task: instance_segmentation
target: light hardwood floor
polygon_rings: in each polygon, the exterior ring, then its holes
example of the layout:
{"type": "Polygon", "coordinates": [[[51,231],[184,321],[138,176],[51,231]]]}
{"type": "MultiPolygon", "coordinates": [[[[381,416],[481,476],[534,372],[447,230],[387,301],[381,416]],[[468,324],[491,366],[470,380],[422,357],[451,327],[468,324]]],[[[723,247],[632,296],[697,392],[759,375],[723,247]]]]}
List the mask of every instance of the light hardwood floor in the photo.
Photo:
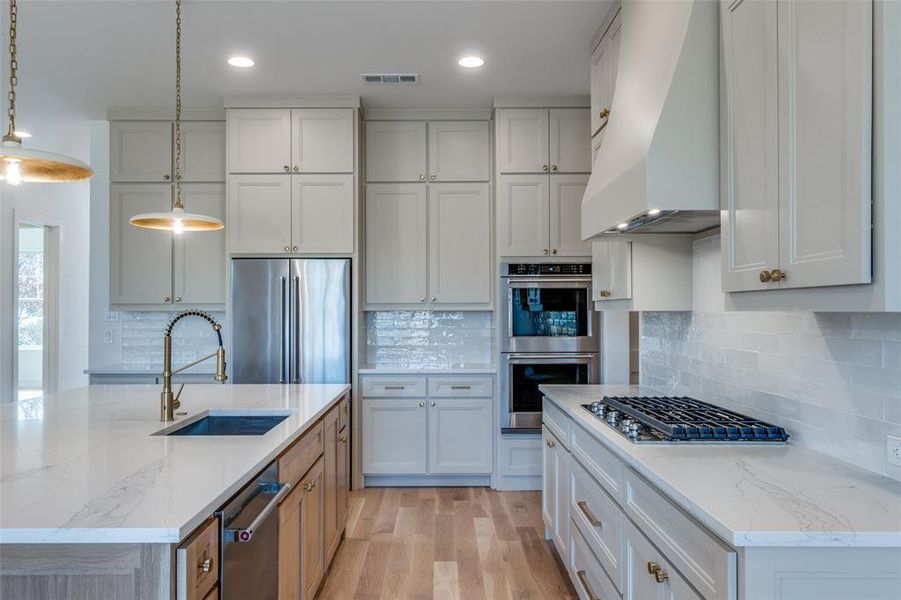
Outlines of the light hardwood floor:
{"type": "Polygon", "coordinates": [[[347,532],[317,597],[321,600],[360,598],[374,599],[497,600],[573,599],[577,596],[543,535],[539,492],[498,492],[485,488],[370,488],[351,494],[347,532]]]}

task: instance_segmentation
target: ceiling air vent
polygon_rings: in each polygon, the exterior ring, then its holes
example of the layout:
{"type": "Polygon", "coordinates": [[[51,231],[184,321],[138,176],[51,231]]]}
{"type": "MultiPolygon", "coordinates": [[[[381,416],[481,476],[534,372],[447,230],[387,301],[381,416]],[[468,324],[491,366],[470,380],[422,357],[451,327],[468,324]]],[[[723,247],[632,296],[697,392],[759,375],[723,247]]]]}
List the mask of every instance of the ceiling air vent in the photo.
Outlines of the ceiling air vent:
{"type": "Polygon", "coordinates": [[[406,73],[404,74],[361,74],[362,82],[369,85],[415,85],[419,83],[419,75],[412,73],[406,73]]]}

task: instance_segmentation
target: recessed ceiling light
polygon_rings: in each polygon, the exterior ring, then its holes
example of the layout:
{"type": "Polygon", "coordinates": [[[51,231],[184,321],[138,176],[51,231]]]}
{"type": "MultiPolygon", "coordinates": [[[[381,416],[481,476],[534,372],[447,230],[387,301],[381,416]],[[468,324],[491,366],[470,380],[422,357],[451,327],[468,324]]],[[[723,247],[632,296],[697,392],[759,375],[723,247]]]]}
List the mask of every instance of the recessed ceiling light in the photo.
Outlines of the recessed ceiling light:
{"type": "Polygon", "coordinates": [[[235,56],[228,59],[228,64],[235,67],[242,68],[249,68],[254,66],[255,62],[251,58],[242,56],[235,56]]]}
{"type": "Polygon", "coordinates": [[[13,133],[19,138],[24,139],[31,138],[32,136],[31,134],[25,131],[22,131],[18,130],[13,133]]]}
{"type": "Polygon", "coordinates": [[[482,66],[486,63],[481,57],[475,56],[466,56],[459,59],[458,63],[461,67],[468,68],[477,68],[482,66]]]}

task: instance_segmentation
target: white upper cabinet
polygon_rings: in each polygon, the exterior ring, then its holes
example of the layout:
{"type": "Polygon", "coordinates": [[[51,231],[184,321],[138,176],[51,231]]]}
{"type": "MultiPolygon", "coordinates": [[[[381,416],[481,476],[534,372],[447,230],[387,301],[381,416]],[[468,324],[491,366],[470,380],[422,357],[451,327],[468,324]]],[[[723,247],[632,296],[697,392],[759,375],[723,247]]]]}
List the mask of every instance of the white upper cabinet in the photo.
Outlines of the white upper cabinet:
{"type": "Polygon", "coordinates": [[[354,190],[352,174],[320,175],[304,175],[292,176],[292,251],[316,253],[352,253],[354,248],[354,190]]]}
{"type": "MultiPolygon", "coordinates": [[[[223,303],[226,296],[226,230],[206,232],[190,232],[173,236],[174,245],[173,278],[173,302],[177,304],[207,305],[223,303]]],[[[188,211],[216,217],[226,223],[225,185],[220,183],[187,183],[182,186],[182,197],[188,211]]]]}
{"type": "Polygon", "coordinates": [[[427,209],[426,186],[414,184],[371,184],[366,187],[366,302],[372,304],[418,304],[427,302],[427,209]]]}
{"type": "Polygon", "coordinates": [[[547,109],[504,109],[496,111],[497,125],[497,163],[500,173],[540,173],[549,171],[548,122],[549,117],[547,109]]]}
{"type": "Polygon", "coordinates": [[[873,39],[873,2],[860,0],[846,0],[827,2],[788,2],[778,1],[779,121],[780,259],[777,267],[788,275],[778,286],[785,288],[866,283],[871,281],[871,174],[873,39]]]}
{"type": "Polygon", "coordinates": [[[723,89],[723,288],[727,291],[764,290],[867,283],[871,282],[871,170],[873,43],[873,2],[850,0],[827,2],[748,2],[722,3],[724,84],[723,89]]]}
{"type": "Polygon", "coordinates": [[[172,124],[167,121],[123,121],[110,123],[110,181],[115,182],[164,182],[171,181],[173,176],[172,149],[173,145],[172,124]]]}
{"type": "Polygon", "coordinates": [[[553,109],[549,111],[549,167],[551,172],[570,173],[588,173],[591,169],[591,156],[590,139],[587,133],[589,126],[589,113],[587,109],[575,108],[577,109],[553,109]]]}
{"type": "Polygon", "coordinates": [[[542,175],[502,175],[498,183],[498,247],[500,256],[534,256],[549,255],[550,223],[549,177],[542,175]]]}
{"type": "Polygon", "coordinates": [[[592,299],[596,302],[630,299],[632,294],[631,283],[631,256],[632,242],[609,237],[592,241],[592,299]]]}
{"type": "Polygon", "coordinates": [[[591,121],[590,129],[592,137],[597,135],[601,127],[605,123],[610,110],[615,89],[617,70],[618,66],[621,28],[621,14],[617,12],[592,55],[591,60],[590,85],[591,95],[591,121]]]}
{"type": "Polygon", "coordinates": [[[429,299],[432,304],[490,304],[491,263],[490,240],[491,221],[488,183],[443,183],[429,185],[429,299]]]}
{"type": "Polygon", "coordinates": [[[229,179],[228,204],[228,213],[229,225],[226,229],[229,241],[229,250],[234,253],[282,253],[291,251],[291,178],[277,175],[231,175],[229,179]]]}
{"type": "Polygon", "coordinates": [[[489,123],[485,121],[445,121],[428,123],[429,148],[429,180],[442,182],[453,181],[488,181],[490,161],[489,152],[489,123]]]}
{"type": "MultiPolygon", "coordinates": [[[[587,256],[591,254],[591,243],[581,239],[581,202],[588,181],[589,175],[561,175],[550,177],[550,193],[549,244],[551,255],[560,256],[587,256]]],[[[581,131],[584,138],[584,126],[581,131]]]]}
{"type": "Polygon", "coordinates": [[[352,109],[293,109],[291,113],[291,147],[292,171],[303,173],[352,173],[354,169],[353,151],[354,141],[354,117],[352,109]]]}
{"type": "Polygon", "coordinates": [[[224,121],[188,121],[182,123],[182,182],[220,182],[225,181],[226,130],[224,121]]]}
{"type": "Polygon", "coordinates": [[[166,305],[172,302],[172,232],[138,228],[129,224],[129,219],[138,213],[170,211],[172,204],[172,185],[164,184],[115,184],[111,186],[110,207],[111,238],[110,243],[110,304],[115,305],[166,305]]]}
{"type": "Polygon", "coordinates": [[[287,109],[229,109],[227,122],[228,132],[228,161],[230,173],[282,173],[291,171],[291,111],[287,109]]]}
{"type": "Polygon", "coordinates": [[[759,273],[779,264],[778,134],[777,91],[778,82],[776,49],[777,19],[776,2],[745,1],[722,6],[722,42],[724,50],[725,101],[722,114],[724,143],[721,159],[723,176],[722,213],[723,289],[728,290],[760,289],[759,273]]]}
{"type": "Polygon", "coordinates": [[[406,182],[423,181],[427,180],[426,147],[426,122],[390,121],[368,121],[366,125],[366,179],[370,182],[406,182]]]}

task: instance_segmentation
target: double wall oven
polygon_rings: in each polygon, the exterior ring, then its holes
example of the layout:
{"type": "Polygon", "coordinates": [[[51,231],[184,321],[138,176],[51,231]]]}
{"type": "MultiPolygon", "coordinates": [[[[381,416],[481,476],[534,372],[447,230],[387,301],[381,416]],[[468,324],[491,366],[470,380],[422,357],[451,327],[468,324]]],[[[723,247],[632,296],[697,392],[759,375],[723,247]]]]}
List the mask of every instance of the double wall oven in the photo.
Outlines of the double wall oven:
{"type": "Polygon", "coordinates": [[[540,431],[542,401],[538,386],[544,384],[590,384],[599,382],[599,321],[591,308],[591,263],[505,263],[500,266],[503,296],[500,334],[503,396],[507,408],[502,426],[503,433],[532,433],[540,431]]]}

